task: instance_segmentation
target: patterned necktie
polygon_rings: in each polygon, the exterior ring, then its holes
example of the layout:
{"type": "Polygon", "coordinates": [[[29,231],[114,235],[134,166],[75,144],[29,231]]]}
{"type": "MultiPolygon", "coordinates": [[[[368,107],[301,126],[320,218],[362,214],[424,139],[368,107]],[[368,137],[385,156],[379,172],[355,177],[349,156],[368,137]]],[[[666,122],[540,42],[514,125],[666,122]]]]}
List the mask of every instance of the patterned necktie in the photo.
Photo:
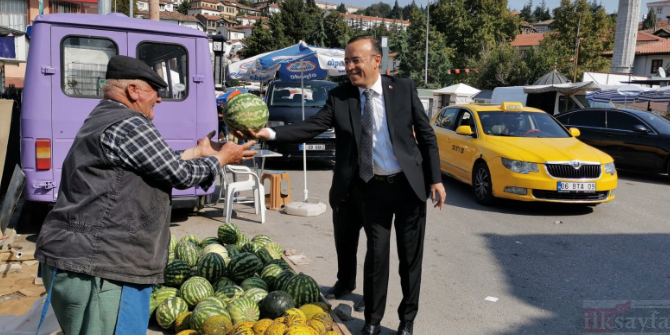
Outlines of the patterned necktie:
{"type": "Polygon", "coordinates": [[[359,175],[366,183],[373,177],[373,129],[374,125],[373,104],[373,98],[374,90],[368,89],[363,92],[365,98],[365,102],[362,123],[362,134],[360,146],[360,152],[359,175]]]}

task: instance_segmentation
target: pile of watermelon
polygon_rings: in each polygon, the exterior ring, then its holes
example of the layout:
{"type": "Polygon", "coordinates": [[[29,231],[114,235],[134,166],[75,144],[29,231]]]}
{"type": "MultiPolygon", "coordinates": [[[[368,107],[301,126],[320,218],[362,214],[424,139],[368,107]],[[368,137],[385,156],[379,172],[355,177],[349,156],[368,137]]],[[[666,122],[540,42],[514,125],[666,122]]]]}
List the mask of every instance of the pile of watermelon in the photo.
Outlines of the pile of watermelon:
{"type": "Polygon", "coordinates": [[[283,248],[265,235],[258,235],[250,239],[233,224],[225,223],[219,227],[216,237],[207,237],[201,240],[197,236],[189,235],[179,240],[172,236],[169,248],[169,258],[165,273],[165,282],[161,285],[155,285],[150,302],[152,318],[164,329],[173,329],[179,335],[336,335],[332,330],[333,321],[329,313],[329,307],[319,301],[320,294],[316,280],[304,274],[296,274],[282,258],[283,248]]]}

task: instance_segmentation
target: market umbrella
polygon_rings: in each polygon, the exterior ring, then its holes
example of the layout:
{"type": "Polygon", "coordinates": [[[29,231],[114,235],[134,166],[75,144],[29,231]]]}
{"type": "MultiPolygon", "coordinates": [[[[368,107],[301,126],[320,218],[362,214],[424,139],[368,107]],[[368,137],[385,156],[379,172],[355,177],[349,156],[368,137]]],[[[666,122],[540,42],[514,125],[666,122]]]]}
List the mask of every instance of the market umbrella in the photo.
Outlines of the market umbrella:
{"type": "Polygon", "coordinates": [[[641,92],[638,98],[640,101],[657,102],[670,102],[670,86],[667,86],[657,89],[648,90],[648,91],[641,92]]]}
{"type": "MultiPolygon", "coordinates": [[[[243,79],[264,82],[274,78],[278,72],[282,81],[293,81],[301,83],[301,92],[304,92],[304,79],[313,80],[326,78],[326,76],[340,76],[346,74],[344,63],[344,50],[318,47],[308,45],[301,40],[298,44],[279,50],[263,54],[229,65],[228,71],[230,79],[243,79]]],[[[304,188],[304,201],[308,199],[306,163],[306,150],[303,150],[304,188]]],[[[302,119],[305,120],[304,101],[301,99],[302,119]]],[[[302,148],[306,148],[304,142],[302,148]]]]}
{"type": "Polygon", "coordinates": [[[245,93],[249,93],[247,91],[243,90],[236,89],[231,91],[220,94],[217,95],[216,100],[217,105],[223,105],[227,103],[231,98],[237,95],[245,93]]]}
{"type": "Polygon", "coordinates": [[[587,94],[586,99],[598,102],[607,102],[622,103],[626,104],[640,101],[640,94],[644,92],[651,91],[651,89],[633,85],[619,85],[601,89],[587,94]]]}

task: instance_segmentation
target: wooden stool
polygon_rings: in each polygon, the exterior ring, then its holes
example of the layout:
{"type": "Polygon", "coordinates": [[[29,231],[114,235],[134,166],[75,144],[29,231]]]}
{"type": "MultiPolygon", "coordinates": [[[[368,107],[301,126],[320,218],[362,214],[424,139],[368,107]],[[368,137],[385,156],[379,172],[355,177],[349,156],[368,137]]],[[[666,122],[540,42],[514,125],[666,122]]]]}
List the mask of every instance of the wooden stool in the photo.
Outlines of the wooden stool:
{"type": "Polygon", "coordinates": [[[263,185],[266,179],[270,179],[270,193],[265,195],[265,202],[270,210],[279,210],[286,204],[291,202],[290,193],[290,178],[288,172],[278,171],[269,171],[262,174],[261,182],[263,185]],[[286,193],[282,193],[281,189],[282,187],[282,180],[286,180],[286,193]]]}

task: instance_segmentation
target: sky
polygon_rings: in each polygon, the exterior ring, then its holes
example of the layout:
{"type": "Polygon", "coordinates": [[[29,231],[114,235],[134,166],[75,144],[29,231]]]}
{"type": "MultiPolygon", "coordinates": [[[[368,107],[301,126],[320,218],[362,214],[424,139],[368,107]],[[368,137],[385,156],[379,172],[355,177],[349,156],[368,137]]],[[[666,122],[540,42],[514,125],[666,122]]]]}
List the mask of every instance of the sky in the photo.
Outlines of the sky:
{"type": "MultiPolygon", "coordinates": [[[[336,3],[344,2],[346,4],[362,7],[366,7],[381,1],[379,0],[323,0],[321,1],[336,3]]],[[[607,13],[612,13],[618,10],[618,0],[597,0],[604,6],[607,13]]],[[[508,5],[510,9],[520,10],[529,0],[508,0],[508,5]]],[[[558,7],[561,1],[562,0],[545,0],[548,8],[552,9],[558,7]]],[[[650,2],[660,1],[658,0],[642,0],[641,11],[640,16],[647,13],[647,9],[646,4],[650,2]]],[[[399,6],[404,6],[412,2],[412,0],[398,0],[399,6]]],[[[425,5],[428,0],[414,0],[418,6],[425,5]]],[[[386,2],[392,7],[396,0],[381,0],[382,2],[386,2]]],[[[536,6],[540,4],[542,0],[533,0],[533,5],[536,6]]],[[[588,0],[590,3],[592,0],[588,0]]]]}

